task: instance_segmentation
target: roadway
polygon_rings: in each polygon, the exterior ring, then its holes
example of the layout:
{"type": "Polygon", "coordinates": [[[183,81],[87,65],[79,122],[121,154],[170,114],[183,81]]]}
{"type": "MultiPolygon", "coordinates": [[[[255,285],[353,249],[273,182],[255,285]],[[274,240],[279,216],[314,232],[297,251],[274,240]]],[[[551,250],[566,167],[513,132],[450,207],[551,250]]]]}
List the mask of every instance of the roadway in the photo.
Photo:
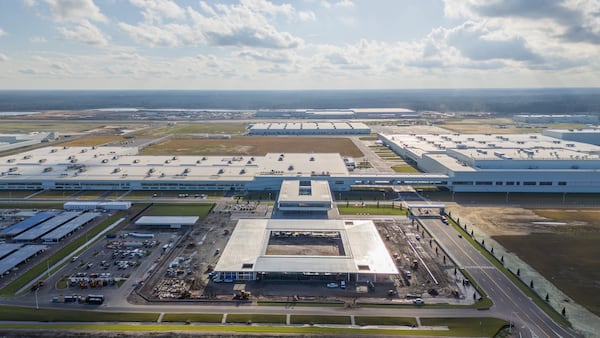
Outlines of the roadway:
{"type": "Polygon", "coordinates": [[[419,218],[420,223],[425,226],[432,236],[459,267],[465,269],[494,303],[493,309],[495,313],[499,313],[501,318],[512,321],[516,329],[525,337],[579,337],[577,333],[556,323],[510,280],[464,238],[458,237],[459,233],[450,225],[446,225],[437,218],[424,218],[419,218]]]}

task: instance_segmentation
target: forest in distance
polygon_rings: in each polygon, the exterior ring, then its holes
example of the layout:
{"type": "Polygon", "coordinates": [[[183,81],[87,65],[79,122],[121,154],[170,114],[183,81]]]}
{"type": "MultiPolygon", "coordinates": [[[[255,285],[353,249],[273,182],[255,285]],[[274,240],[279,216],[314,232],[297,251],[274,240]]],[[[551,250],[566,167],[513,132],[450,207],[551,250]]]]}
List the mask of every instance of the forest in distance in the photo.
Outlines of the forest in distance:
{"type": "Polygon", "coordinates": [[[0,90],[0,112],[24,112],[54,110],[80,110],[110,108],[166,109],[202,109],[247,110],[270,109],[336,109],[359,108],[407,108],[420,111],[459,112],[489,112],[495,115],[532,114],[600,114],[600,88],[559,88],[555,89],[448,89],[398,90],[287,90],[283,91],[251,90],[60,90],[0,90]]]}

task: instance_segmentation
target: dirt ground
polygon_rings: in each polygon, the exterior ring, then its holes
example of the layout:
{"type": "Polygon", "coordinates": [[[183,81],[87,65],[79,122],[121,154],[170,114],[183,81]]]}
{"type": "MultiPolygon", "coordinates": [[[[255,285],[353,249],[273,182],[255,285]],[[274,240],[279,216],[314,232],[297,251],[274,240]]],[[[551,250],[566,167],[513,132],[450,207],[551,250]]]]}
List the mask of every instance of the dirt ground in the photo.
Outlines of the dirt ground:
{"type": "Polygon", "coordinates": [[[532,208],[465,206],[456,205],[449,208],[450,212],[460,215],[461,223],[475,226],[497,241],[505,248],[526,262],[566,294],[595,314],[600,316],[600,246],[600,208],[532,208]]]}
{"type": "Polygon", "coordinates": [[[234,137],[230,139],[172,139],[165,142],[147,147],[140,152],[144,155],[250,155],[263,156],[269,153],[280,153],[284,152],[297,153],[311,152],[330,153],[339,153],[343,156],[358,157],[364,157],[362,153],[349,138],[337,137],[303,137],[299,136],[287,137],[283,136],[269,137],[251,136],[253,137],[234,137]]]}
{"type": "Polygon", "coordinates": [[[343,245],[340,239],[321,238],[313,237],[306,238],[284,237],[270,237],[265,255],[299,255],[322,256],[343,256],[344,252],[343,245]]]}

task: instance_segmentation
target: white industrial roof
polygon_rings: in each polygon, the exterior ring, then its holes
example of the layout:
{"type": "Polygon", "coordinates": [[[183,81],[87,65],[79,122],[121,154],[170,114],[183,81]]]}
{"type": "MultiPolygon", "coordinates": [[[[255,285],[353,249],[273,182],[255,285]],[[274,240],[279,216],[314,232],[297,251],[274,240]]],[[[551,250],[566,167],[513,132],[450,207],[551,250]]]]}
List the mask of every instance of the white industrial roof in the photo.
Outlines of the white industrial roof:
{"type": "Polygon", "coordinates": [[[13,178],[43,180],[59,179],[64,180],[126,180],[131,179],[148,181],[163,180],[174,180],[251,181],[255,176],[268,175],[295,175],[310,176],[316,168],[334,175],[348,175],[347,168],[339,154],[319,153],[314,154],[302,153],[268,154],[264,156],[139,156],[135,147],[46,147],[14,155],[0,157],[0,180],[13,178]]]}
{"type": "Polygon", "coordinates": [[[324,180],[320,180],[302,181],[311,185],[301,187],[301,181],[299,180],[284,180],[282,183],[279,195],[278,202],[302,202],[306,201],[325,202],[331,202],[332,199],[328,181],[324,180]],[[302,189],[305,193],[300,193],[302,189]],[[310,191],[310,195],[306,193],[310,191]]]}
{"type": "Polygon", "coordinates": [[[199,217],[197,216],[143,216],[134,223],[137,225],[193,225],[198,221],[199,217]]]}
{"type": "Polygon", "coordinates": [[[215,270],[221,272],[247,271],[266,272],[292,272],[345,273],[398,274],[397,269],[372,221],[368,220],[304,220],[270,219],[241,219],[232,233],[231,237],[218,262],[215,270]],[[344,246],[344,256],[303,256],[281,255],[265,255],[271,231],[290,231],[294,232],[311,231],[332,231],[339,232],[344,246]],[[253,264],[251,269],[242,268],[243,264],[253,264]]]}

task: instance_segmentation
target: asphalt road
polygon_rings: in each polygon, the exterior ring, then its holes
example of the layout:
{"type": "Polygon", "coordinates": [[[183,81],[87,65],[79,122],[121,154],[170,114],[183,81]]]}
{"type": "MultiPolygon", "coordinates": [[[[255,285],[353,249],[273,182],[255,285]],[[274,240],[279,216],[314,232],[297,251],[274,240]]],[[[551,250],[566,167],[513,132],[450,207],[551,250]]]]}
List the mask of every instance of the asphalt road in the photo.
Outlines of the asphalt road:
{"type": "Polygon", "coordinates": [[[526,295],[464,238],[460,238],[458,233],[452,226],[446,225],[437,218],[420,218],[419,220],[459,267],[464,268],[485,292],[494,303],[493,309],[495,313],[499,313],[501,317],[514,323],[516,329],[525,337],[578,337],[579,335],[573,331],[563,327],[555,322],[544,312],[526,295]]]}

